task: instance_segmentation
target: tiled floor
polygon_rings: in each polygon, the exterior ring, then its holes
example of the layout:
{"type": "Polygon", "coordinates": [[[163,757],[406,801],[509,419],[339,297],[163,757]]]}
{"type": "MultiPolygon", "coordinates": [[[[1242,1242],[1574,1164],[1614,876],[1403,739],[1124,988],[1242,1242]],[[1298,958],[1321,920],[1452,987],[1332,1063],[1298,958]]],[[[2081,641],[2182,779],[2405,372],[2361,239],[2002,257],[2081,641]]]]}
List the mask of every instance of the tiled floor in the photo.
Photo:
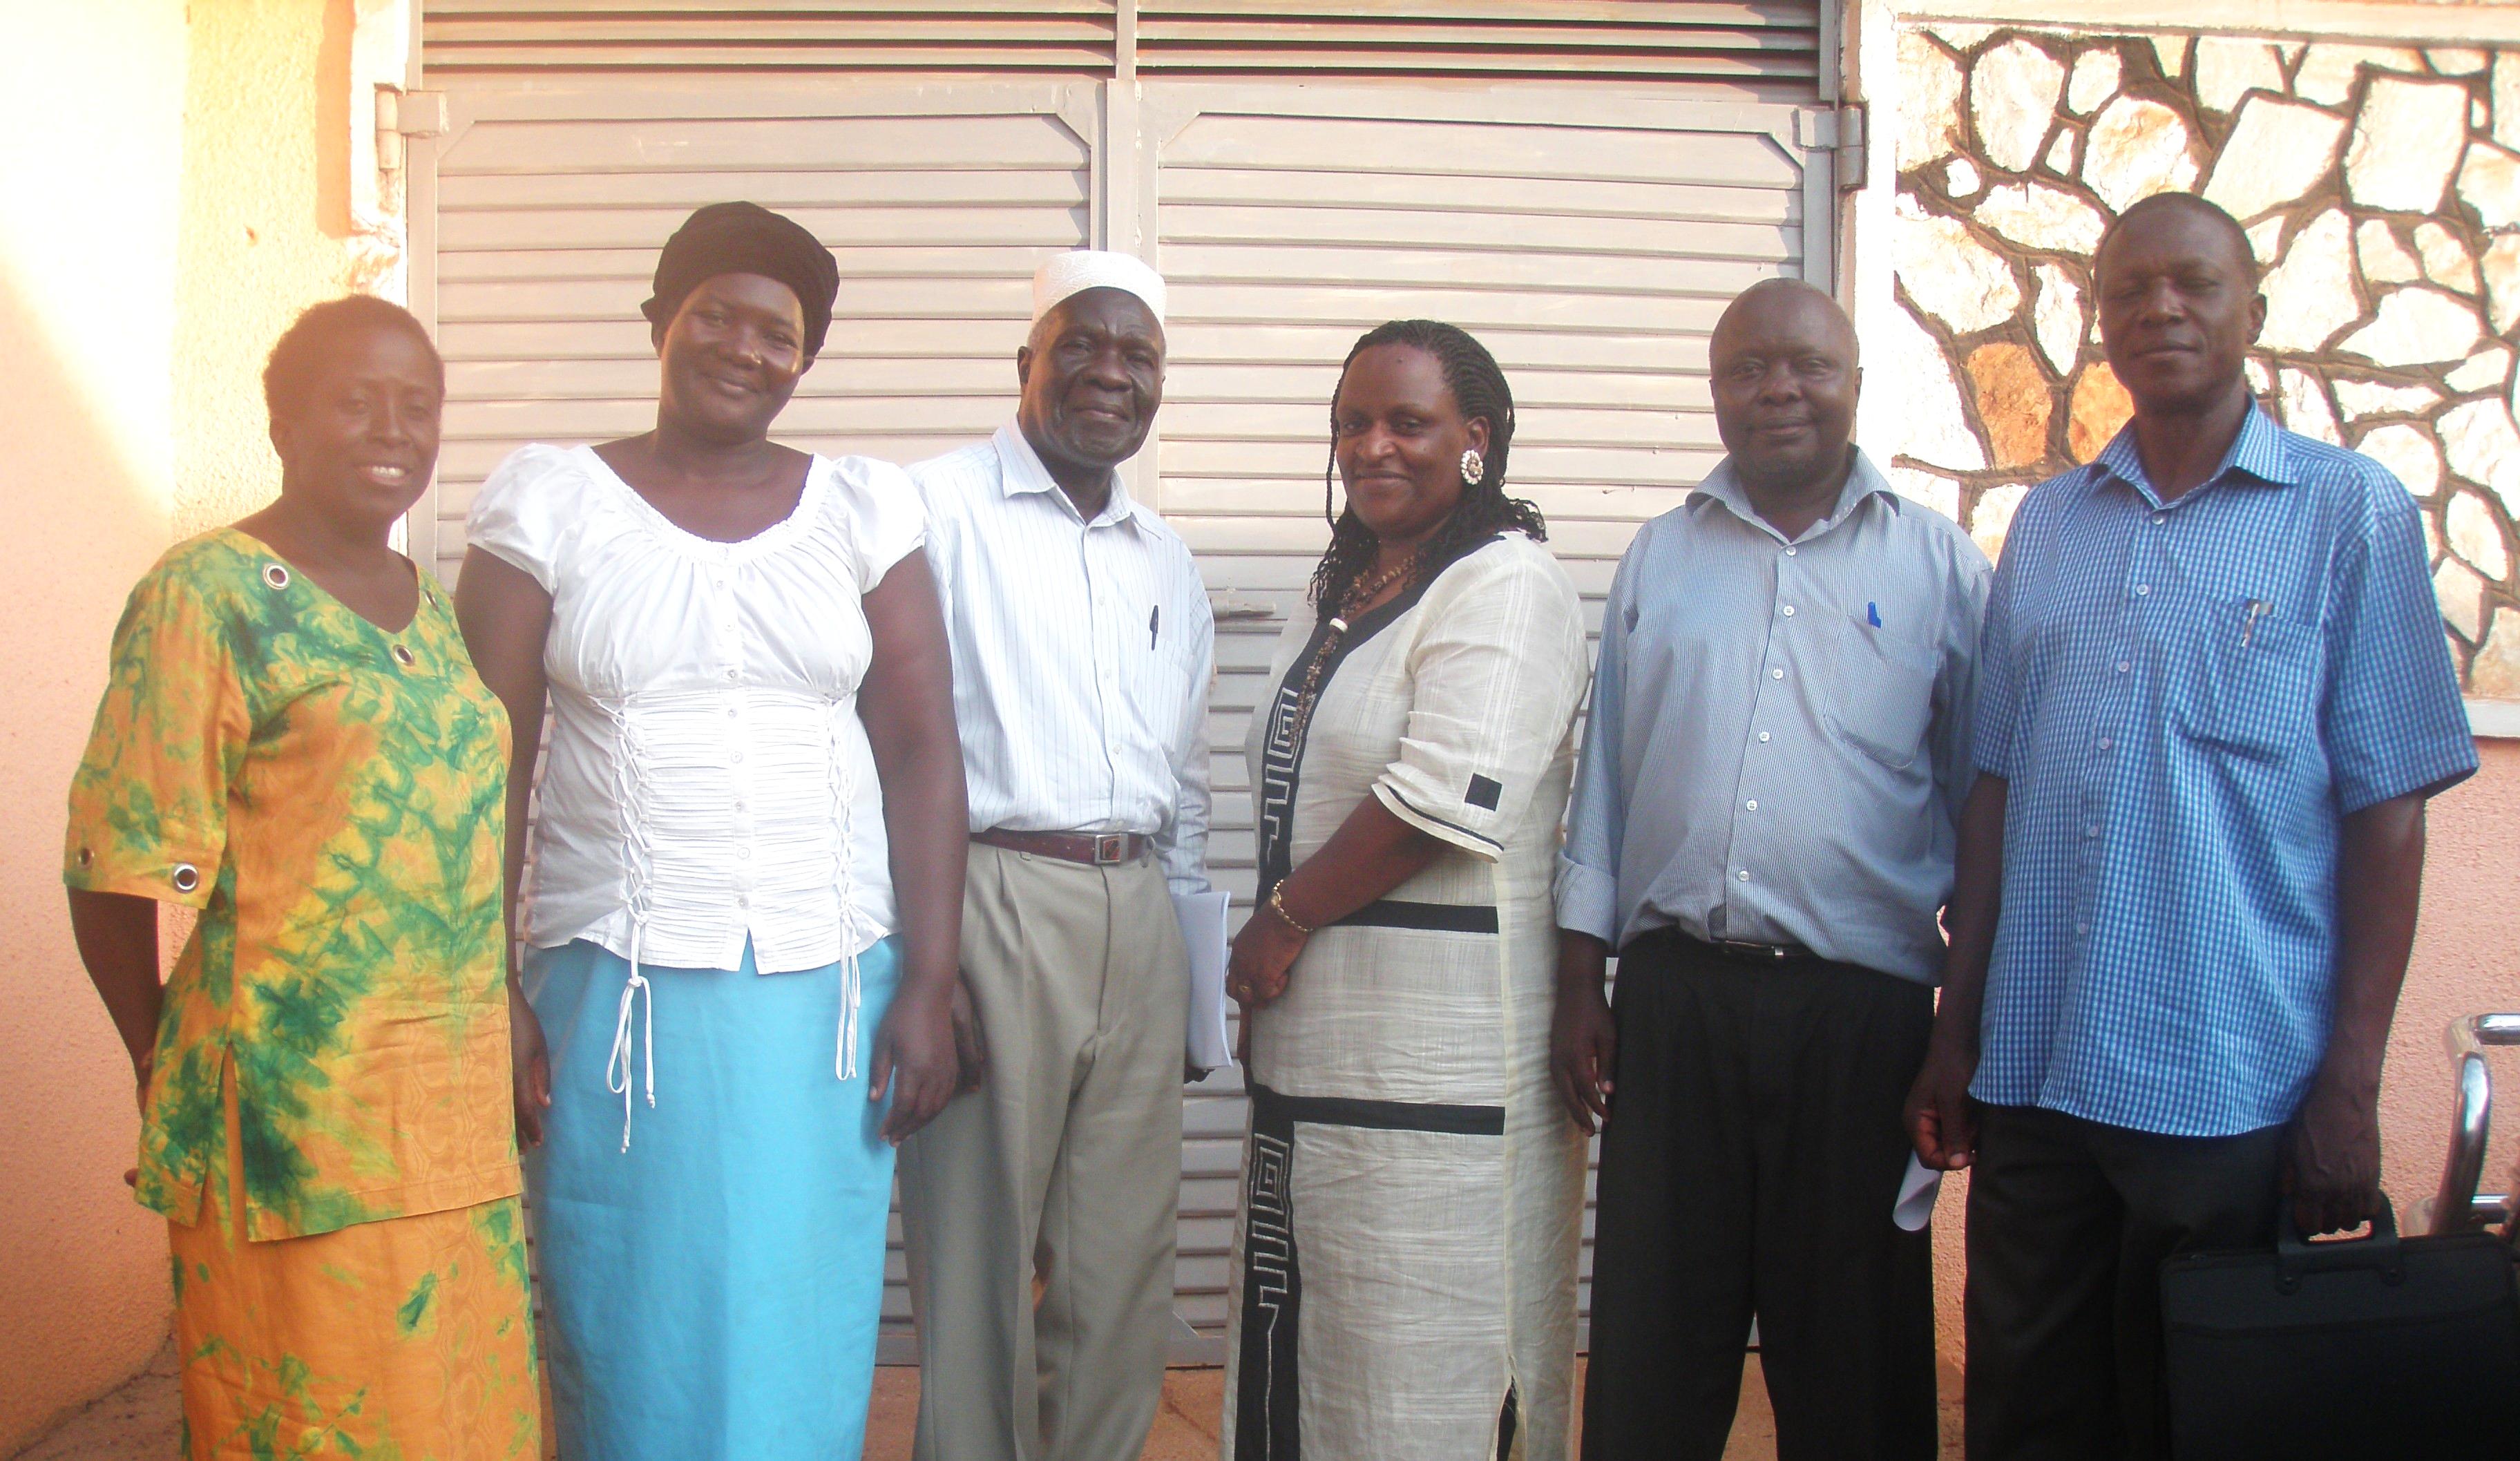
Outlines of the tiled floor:
{"type": "MultiPolygon", "coordinates": [[[[176,1455],[179,1405],[171,1345],[140,1375],[98,1401],[15,1457],[13,1461],[168,1461],[176,1455]]],[[[1214,1461],[1224,1373],[1210,1370],[1174,1370],[1167,1375],[1163,1406],[1144,1454],[1144,1461],[1214,1461]]],[[[917,1407],[918,1376],[913,1368],[878,1369],[865,1461],[907,1461],[917,1407]]],[[[1726,1461],[1773,1461],[1776,1430],[1755,1354],[1745,1370],[1742,1400],[1726,1461]]],[[[1944,1454],[1958,1456],[1957,1382],[1945,1375],[1944,1454]]]]}

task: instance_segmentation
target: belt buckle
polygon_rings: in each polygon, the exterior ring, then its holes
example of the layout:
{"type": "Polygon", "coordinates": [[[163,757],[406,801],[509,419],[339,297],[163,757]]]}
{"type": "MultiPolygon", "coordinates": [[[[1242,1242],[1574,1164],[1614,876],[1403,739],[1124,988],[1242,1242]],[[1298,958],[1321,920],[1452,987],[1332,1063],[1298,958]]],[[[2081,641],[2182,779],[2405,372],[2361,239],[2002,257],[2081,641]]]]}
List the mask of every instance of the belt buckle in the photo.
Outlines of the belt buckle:
{"type": "Polygon", "coordinates": [[[1773,962],[1780,962],[1789,956],[1785,946],[1746,940],[1721,940],[1717,946],[1737,957],[1764,959],[1773,962]]]}
{"type": "Polygon", "coordinates": [[[1126,862],[1129,839],[1129,834],[1098,834],[1093,837],[1094,860],[1097,865],[1111,865],[1126,862]]]}

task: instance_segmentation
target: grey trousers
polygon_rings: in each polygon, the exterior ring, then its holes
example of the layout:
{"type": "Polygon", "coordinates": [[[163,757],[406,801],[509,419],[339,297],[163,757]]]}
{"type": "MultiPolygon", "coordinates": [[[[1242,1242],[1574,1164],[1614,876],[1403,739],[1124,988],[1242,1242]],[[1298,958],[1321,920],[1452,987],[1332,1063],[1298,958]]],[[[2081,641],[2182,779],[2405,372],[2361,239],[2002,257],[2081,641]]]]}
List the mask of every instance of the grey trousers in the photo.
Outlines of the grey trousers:
{"type": "Polygon", "coordinates": [[[1162,874],[1151,859],[1095,868],[975,844],[970,847],[962,937],[963,965],[989,1047],[986,1084],[959,1098],[901,1149],[899,1165],[922,1369],[916,1461],[1137,1461],[1157,1409],[1172,1320],[1188,980],[1186,955],[1162,874]]]}

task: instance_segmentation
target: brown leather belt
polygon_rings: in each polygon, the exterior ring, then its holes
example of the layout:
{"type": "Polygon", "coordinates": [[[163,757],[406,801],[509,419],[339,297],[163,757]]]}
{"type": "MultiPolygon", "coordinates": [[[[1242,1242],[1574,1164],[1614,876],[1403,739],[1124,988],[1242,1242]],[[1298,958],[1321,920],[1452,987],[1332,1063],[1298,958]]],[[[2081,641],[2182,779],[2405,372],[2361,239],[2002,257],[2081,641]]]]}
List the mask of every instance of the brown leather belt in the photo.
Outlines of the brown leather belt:
{"type": "Polygon", "coordinates": [[[1119,833],[1041,832],[993,829],[971,834],[969,841],[1009,850],[1088,865],[1112,865],[1135,861],[1148,851],[1151,840],[1147,835],[1119,833]]]}

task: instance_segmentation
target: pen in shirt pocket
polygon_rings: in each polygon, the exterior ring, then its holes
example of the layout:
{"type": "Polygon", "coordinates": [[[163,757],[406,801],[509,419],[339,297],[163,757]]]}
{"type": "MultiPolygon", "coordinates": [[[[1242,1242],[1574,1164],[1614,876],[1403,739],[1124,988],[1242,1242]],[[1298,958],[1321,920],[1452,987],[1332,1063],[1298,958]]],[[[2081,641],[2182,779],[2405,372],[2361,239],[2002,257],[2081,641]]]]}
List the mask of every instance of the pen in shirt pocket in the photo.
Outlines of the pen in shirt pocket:
{"type": "Polygon", "coordinates": [[[2240,643],[2243,648],[2250,647],[2255,627],[2260,618],[2272,612],[2272,605],[2269,601],[2250,599],[2244,603],[2244,623],[2240,643]]]}
{"type": "Polygon", "coordinates": [[[1160,610],[1160,605],[1150,607],[1149,627],[1149,650],[1156,648],[1160,610]]]}
{"type": "Polygon", "coordinates": [[[1883,627],[1883,622],[1879,615],[1876,602],[1868,601],[1867,607],[1867,620],[1869,625],[1877,629],[1883,627]]]}

